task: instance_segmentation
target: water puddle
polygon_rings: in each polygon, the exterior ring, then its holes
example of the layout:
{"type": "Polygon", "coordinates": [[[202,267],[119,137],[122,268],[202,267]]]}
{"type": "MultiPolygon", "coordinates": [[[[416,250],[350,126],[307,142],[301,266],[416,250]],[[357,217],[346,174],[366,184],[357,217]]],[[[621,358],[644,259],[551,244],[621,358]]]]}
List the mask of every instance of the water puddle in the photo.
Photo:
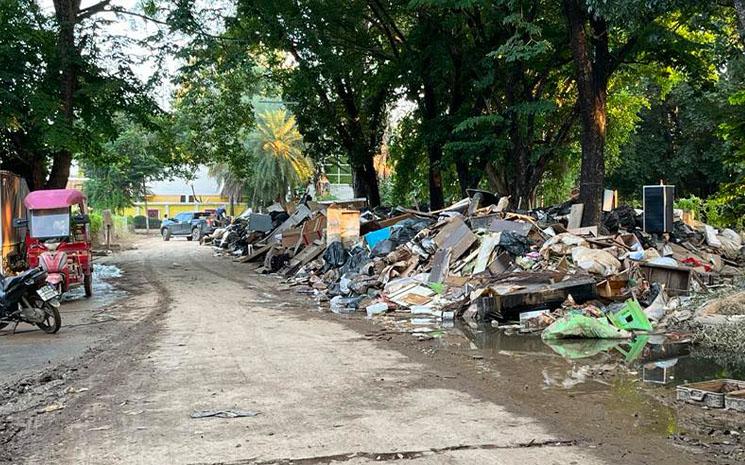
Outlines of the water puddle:
{"type": "Polygon", "coordinates": [[[525,355],[554,361],[548,365],[558,365],[566,367],[566,361],[571,361],[572,375],[567,380],[558,382],[547,375],[547,385],[572,387],[595,378],[589,375],[621,369],[628,373],[636,373],[640,381],[653,385],[675,386],[682,384],[718,378],[745,379],[745,354],[729,354],[705,350],[685,342],[672,341],[664,336],[654,336],[642,335],[630,340],[574,339],[543,341],[539,335],[523,335],[511,334],[496,328],[472,328],[466,325],[459,325],[460,329],[484,355],[525,355]]]}
{"type": "MultiPolygon", "coordinates": [[[[113,265],[98,264],[94,264],[92,278],[92,283],[93,295],[88,301],[95,307],[107,305],[125,296],[126,292],[122,290],[115,288],[109,281],[122,277],[123,273],[119,268],[113,265]]],[[[62,296],[62,302],[72,302],[86,299],[83,285],[75,288],[71,289],[62,296]]]]}

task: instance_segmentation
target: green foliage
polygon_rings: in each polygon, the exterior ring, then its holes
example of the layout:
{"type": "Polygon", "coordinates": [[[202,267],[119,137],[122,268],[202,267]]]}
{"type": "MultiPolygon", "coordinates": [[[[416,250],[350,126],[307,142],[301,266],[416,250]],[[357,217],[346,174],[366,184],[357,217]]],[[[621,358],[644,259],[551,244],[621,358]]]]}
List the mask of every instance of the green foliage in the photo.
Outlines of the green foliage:
{"type": "Polygon", "coordinates": [[[251,177],[254,198],[261,201],[270,202],[278,198],[283,202],[288,190],[293,191],[298,187],[303,186],[311,177],[313,173],[313,162],[303,154],[303,142],[294,117],[282,109],[279,109],[258,114],[256,127],[250,134],[246,142],[246,148],[253,156],[253,163],[255,170],[251,177]]]}
{"type": "Polygon", "coordinates": [[[96,236],[102,230],[103,222],[103,217],[98,211],[89,213],[91,233],[96,236]]]}
{"type": "Polygon", "coordinates": [[[25,177],[32,188],[42,188],[52,165],[63,172],[70,168],[70,159],[60,154],[71,154],[81,161],[95,161],[99,159],[108,140],[117,136],[116,115],[123,112],[137,119],[159,113],[159,109],[147,92],[147,85],[139,80],[133,71],[138,61],[132,54],[118,52],[132,43],[126,38],[101,33],[102,18],[95,14],[85,15],[78,10],[81,2],[58,2],[40,7],[40,2],[29,0],[0,0],[0,83],[0,169],[8,169],[25,177]],[[73,17],[72,37],[68,42],[63,34],[65,29],[57,23],[57,17],[73,17]],[[72,92],[62,92],[67,76],[71,85],[72,92]]]}
{"type": "Polygon", "coordinates": [[[174,167],[173,162],[169,157],[171,152],[163,152],[159,133],[148,129],[120,115],[117,121],[120,133],[118,137],[104,145],[102,155],[95,161],[86,162],[83,167],[88,179],[83,186],[92,206],[98,209],[109,209],[113,212],[118,212],[132,205],[134,201],[142,200],[147,193],[145,189],[148,181],[166,178],[174,167]]]}

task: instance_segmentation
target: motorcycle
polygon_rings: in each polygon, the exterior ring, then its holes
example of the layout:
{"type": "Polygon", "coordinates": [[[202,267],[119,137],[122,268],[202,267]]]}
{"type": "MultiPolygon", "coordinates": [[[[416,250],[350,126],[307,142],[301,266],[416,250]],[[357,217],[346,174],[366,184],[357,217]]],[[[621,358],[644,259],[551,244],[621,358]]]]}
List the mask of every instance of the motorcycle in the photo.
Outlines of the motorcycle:
{"type": "Polygon", "coordinates": [[[68,260],[68,255],[63,251],[57,250],[61,242],[57,241],[45,241],[44,244],[47,250],[39,255],[39,265],[47,274],[46,282],[54,288],[60,297],[65,291],[66,276],[71,274],[70,267],[68,260]]]}
{"type": "Polygon", "coordinates": [[[16,326],[22,322],[35,325],[48,334],[55,334],[61,328],[61,317],[59,311],[60,304],[57,291],[47,283],[47,272],[40,268],[34,268],[16,276],[8,277],[0,276],[0,330],[13,322],[16,326]]]}

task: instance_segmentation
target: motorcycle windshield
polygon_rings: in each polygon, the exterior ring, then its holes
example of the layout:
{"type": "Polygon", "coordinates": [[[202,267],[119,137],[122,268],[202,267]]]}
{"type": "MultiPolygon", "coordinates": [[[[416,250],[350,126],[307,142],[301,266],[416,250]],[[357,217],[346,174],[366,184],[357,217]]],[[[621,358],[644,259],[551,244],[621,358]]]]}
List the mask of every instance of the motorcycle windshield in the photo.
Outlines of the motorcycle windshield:
{"type": "Polygon", "coordinates": [[[35,238],[43,238],[66,237],[70,236],[70,213],[68,208],[60,208],[58,209],[34,210],[31,213],[30,230],[31,236],[35,238]]]}

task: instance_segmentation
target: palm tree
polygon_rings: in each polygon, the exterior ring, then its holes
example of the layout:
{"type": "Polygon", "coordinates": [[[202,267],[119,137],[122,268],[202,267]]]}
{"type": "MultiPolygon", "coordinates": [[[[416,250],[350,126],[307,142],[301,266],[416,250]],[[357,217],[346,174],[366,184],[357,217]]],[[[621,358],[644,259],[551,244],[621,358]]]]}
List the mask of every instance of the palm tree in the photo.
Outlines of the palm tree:
{"type": "Polygon", "coordinates": [[[278,199],[284,208],[287,192],[304,184],[310,179],[313,173],[313,162],[303,154],[303,143],[295,118],[283,109],[261,112],[257,117],[257,124],[255,130],[248,136],[247,147],[254,157],[255,163],[252,178],[255,198],[262,201],[273,201],[278,199]]]}
{"type": "Polygon", "coordinates": [[[208,169],[208,175],[216,179],[221,186],[221,195],[228,197],[230,200],[230,215],[235,217],[235,201],[241,197],[245,189],[246,181],[232,169],[227,163],[221,162],[210,166],[208,169]]]}

